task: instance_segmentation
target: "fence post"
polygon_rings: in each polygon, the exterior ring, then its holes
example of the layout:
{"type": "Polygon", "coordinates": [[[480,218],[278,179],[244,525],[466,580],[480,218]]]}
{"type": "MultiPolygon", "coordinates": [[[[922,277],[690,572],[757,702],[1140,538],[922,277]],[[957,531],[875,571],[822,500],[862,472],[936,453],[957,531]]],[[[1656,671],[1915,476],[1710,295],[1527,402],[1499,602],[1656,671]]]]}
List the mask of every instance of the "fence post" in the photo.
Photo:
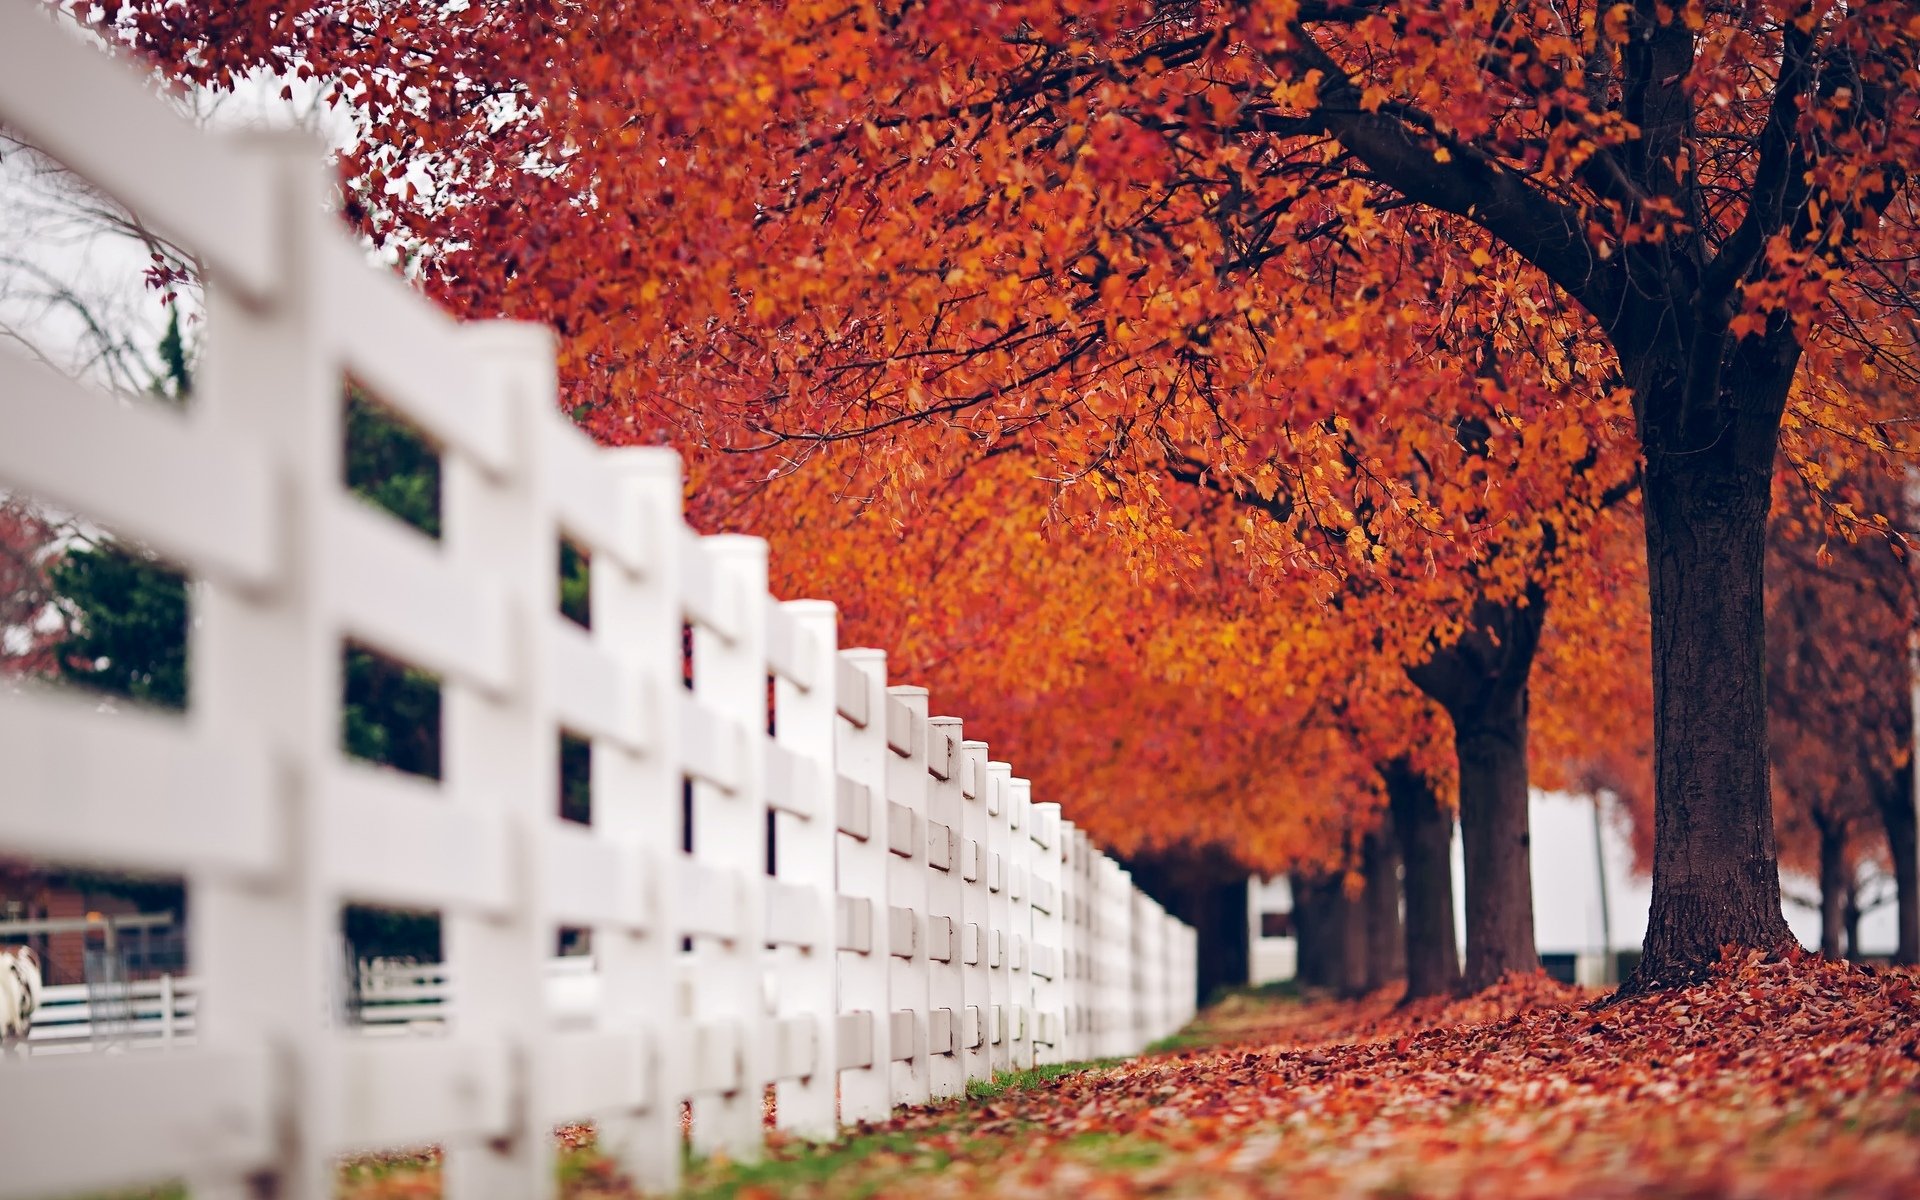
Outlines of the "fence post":
{"type": "Polygon", "coordinates": [[[1095,990],[1095,922],[1097,915],[1097,881],[1094,869],[1095,850],[1083,829],[1075,827],[1065,840],[1067,866],[1072,875],[1073,902],[1068,912],[1067,936],[1071,944],[1072,971],[1068,999],[1074,1018],[1071,1046],[1077,1058],[1089,1058],[1095,1056],[1094,1015],[1098,1002],[1095,990]]]}
{"type": "Polygon", "coordinates": [[[929,973],[927,951],[927,878],[925,825],[928,787],[927,690],[919,687],[889,687],[885,722],[890,753],[887,763],[887,817],[889,930],[891,961],[889,989],[893,1102],[896,1106],[925,1104],[929,1101],[928,1038],[929,973]]]}
{"type": "Polygon", "coordinates": [[[962,752],[962,721],[951,717],[935,717],[927,722],[930,783],[925,843],[927,858],[928,914],[926,920],[929,979],[929,1095],[932,1100],[950,1099],[965,1093],[966,1069],[961,1052],[965,1011],[962,979],[963,959],[960,934],[964,931],[959,836],[963,815],[964,762],[962,752]]]}
{"type": "Polygon", "coordinates": [[[731,788],[707,779],[693,785],[693,852],[698,863],[725,878],[735,905],[728,934],[701,940],[694,948],[692,992],[696,1019],[707,1028],[702,1094],[694,1097],[692,1134],[695,1148],[704,1153],[723,1151],[736,1161],[756,1162],[763,1148],[762,1112],[769,1069],[764,933],[767,825],[763,762],[768,709],[766,633],[767,544],[758,538],[721,534],[692,541],[693,552],[708,555],[718,606],[731,628],[723,632],[703,623],[695,625],[693,659],[694,696],[722,741],[721,755],[733,761],[712,764],[732,776],[731,788]]]}
{"type": "Polygon", "coordinates": [[[886,739],[886,656],[882,650],[850,649],[839,653],[837,675],[836,807],[838,812],[836,929],[839,1019],[838,1040],[840,1116],[847,1123],[885,1120],[892,1109],[889,983],[891,969],[888,894],[889,870],[887,784],[890,754],[886,739]]]}
{"type": "Polygon", "coordinates": [[[962,883],[961,951],[962,997],[961,1043],[967,1081],[992,1079],[991,1021],[992,1015],[990,948],[992,929],[988,875],[989,841],[987,743],[979,741],[962,742],[962,816],[959,832],[959,867],[962,883]]]}
{"type": "MultiPolygon", "coordinates": [[[[269,879],[243,882],[214,872],[192,878],[189,929],[202,996],[196,1015],[197,1041],[208,1050],[273,1048],[279,1087],[275,1111],[256,1115],[276,1131],[271,1187],[284,1200],[326,1200],[333,1192],[335,1074],[313,1006],[326,991],[328,933],[340,922],[339,900],[318,859],[321,775],[338,750],[342,652],[337,628],[322,609],[317,580],[323,570],[323,517],[341,489],[342,379],[317,330],[326,298],[318,261],[332,220],[319,203],[327,185],[316,146],[304,136],[265,139],[260,150],[273,167],[280,284],[266,304],[242,296],[217,274],[206,282],[206,318],[215,329],[199,371],[193,419],[259,441],[288,506],[278,525],[279,576],[272,590],[253,596],[211,580],[195,584],[189,719],[213,744],[266,745],[279,761],[270,793],[257,798],[284,824],[287,859],[269,879]]],[[[194,1196],[240,1195],[245,1186],[238,1180],[203,1177],[190,1180],[194,1196]]]]}
{"type": "Polygon", "coordinates": [[[474,1044],[507,1056],[511,1102],[505,1135],[446,1148],[446,1189],[449,1197],[550,1194],[554,1151],[542,1082],[541,1044],[549,1024],[542,966],[553,953],[557,927],[543,908],[547,893],[539,849],[545,823],[557,820],[558,734],[545,661],[548,623],[558,618],[558,530],[543,484],[544,422],[552,421],[556,382],[552,333],[541,326],[489,321],[461,333],[481,367],[475,378],[502,397],[513,461],[497,476],[458,453],[447,453],[442,466],[444,543],[448,560],[499,587],[505,597],[509,667],[507,685],[495,695],[450,680],[444,690],[444,784],[449,802],[482,810],[503,840],[507,858],[506,892],[489,913],[449,912],[443,916],[444,951],[455,1001],[451,1024],[474,1044]]]}
{"type": "Polygon", "coordinates": [[[1067,1023],[1070,1013],[1068,942],[1066,920],[1070,881],[1063,872],[1062,855],[1069,827],[1061,821],[1059,803],[1036,803],[1029,806],[1027,824],[1031,848],[1029,893],[1033,916],[1029,968],[1033,996],[1031,1034],[1035,1064],[1066,1062],[1072,1046],[1067,1023]]]}
{"type": "Polygon", "coordinates": [[[1034,845],[1031,835],[1030,781],[1022,778],[1009,779],[1009,822],[1011,830],[1008,881],[1011,904],[1010,973],[1011,1004],[1009,1014],[1013,1068],[1022,1071],[1035,1065],[1034,1027],[1036,1023],[1035,992],[1031,968],[1034,945],[1034,914],[1032,905],[1034,845]]]}
{"type": "Polygon", "coordinates": [[[658,447],[604,451],[619,478],[621,502],[636,523],[645,566],[637,576],[593,566],[590,575],[594,635],[629,672],[645,714],[647,746],[641,753],[597,742],[591,762],[594,825],[617,844],[639,880],[644,929],[597,932],[594,953],[601,983],[602,1027],[629,1032],[642,1041],[645,1070],[631,1109],[596,1117],[597,1145],[642,1189],[667,1192],[678,1184],[682,1152],[681,1106],[683,1029],[675,974],[680,945],[675,869],[681,850],[678,832],[683,772],[678,741],[684,653],[679,598],[682,475],[679,455],[658,447]]]}
{"type": "Polygon", "coordinates": [[[775,739],[787,756],[789,804],[809,810],[803,815],[789,807],[775,814],[774,862],[781,889],[781,906],[791,903],[810,915],[805,944],[788,946],[776,966],[778,1017],[776,1044],[803,1061],[784,1062],[776,1090],[778,1128],[809,1138],[829,1139],[837,1132],[836,1094],[837,1052],[836,952],[834,933],[836,827],[833,784],[836,729],[836,609],[829,602],[802,600],[779,605],[779,612],[791,622],[794,663],[810,680],[804,688],[783,676],[775,678],[775,739]],[[791,1074],[804,1064],[804,1074],[791,1074]]]}
{"type": "Polygon", "coordinates": [[[1013,1023],[1015,1019],[1013,980],[1013,903],[1011,897],[1012,845],[1010,763],[989,761],[986,765],[987,860],[985,873],[988,887],[988,939],[987,943],[989,1004],[987,1027],[990,1077],[1013,1070],[1013,1023]]]}

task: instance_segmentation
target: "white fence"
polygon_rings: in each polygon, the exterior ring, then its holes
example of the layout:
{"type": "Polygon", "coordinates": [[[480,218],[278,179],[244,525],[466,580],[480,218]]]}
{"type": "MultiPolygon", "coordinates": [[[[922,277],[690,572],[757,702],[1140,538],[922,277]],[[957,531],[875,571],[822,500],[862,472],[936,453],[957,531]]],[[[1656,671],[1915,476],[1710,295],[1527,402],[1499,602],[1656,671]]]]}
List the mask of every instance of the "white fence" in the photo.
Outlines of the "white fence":
{"type": "Polygon", "coordinates": [[[667,450],[597,450],[557,414],[552,343],[543,328],[452,323],[367,258],[322,208],[322,158],[306,141],[235,144],[198,132],[27,0],[0,0],[0,120],[82,173],[206,263],[208,331],[194,402],[184,415],[102,397],[0,350],[0,486],[27,490],[150,546],[194,575],[191,709],[183,716],[113,713],[60,693],[0,697],[0,852],[186,876],[198,997],[193,1044],[153,1053],[61,1056],[0,1063],[0,1196],[39,1196],[185,1177],[198,1193],[229,1192],[241,1181],[295,1200],[330,1196],[334,1155],[358,1148],[441,1143],[450,1197],[528,1197],[552,1192],[553,1125],[591,1118],[603,1146],[647,1188],[674,1183],[686,1100],[697,1150],[757,1155],[769,1085],[778,1126],[808,1136],[964,1090],[966,1081],[1037,1062],[1131,1052],[1180,1026],[1193,1009],[1193,939],[954,719],[934,716],[924,689],[891,686],[881,650],[838,650],[832,605],[768,599],[765,543],[745,536],[695,537],[682,521],[680,464],[667,450]],[[437,910],[456,997],[435,1037],[366,1037],[326,1023],[331,945],[348,902],[437,910]],[[443,683],[443,777],[423,780],[348,760],[339,750],[342,643],[347,639],[432,671],[443,683]],[[354,498],[342,485],[342,391],[348,375],[430,436],[442,456],[442,539],[431,539],[354,498]],[[592,929],[594,983],[585,1020],[557,1018],[541,970],[560,926],[592,929]],[[560,732],[591,739],[591,825],[559,820],[554,785],[560,732]],[[557,615],[556,553],[562,536],[591,555],[591,629],[557,615]],[[692,629],[691,688],[684,687],[683,623],[692,629]]]}
{"type": "Polygon", "coordinates": [[[80,984],[43,987],[25,1049],[35,1055],[89,1052],[108,1047],[164,1047],[192,1038],[199,991],[195,981],[165,975],[157,979],[102,987],[80,984]]]}

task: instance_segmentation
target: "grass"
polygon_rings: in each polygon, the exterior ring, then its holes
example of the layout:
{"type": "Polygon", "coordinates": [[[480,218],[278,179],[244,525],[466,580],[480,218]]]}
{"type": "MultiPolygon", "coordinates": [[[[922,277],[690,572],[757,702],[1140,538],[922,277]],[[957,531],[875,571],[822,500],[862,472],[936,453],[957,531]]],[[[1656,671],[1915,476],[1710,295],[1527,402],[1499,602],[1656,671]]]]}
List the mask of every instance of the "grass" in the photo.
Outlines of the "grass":
{"type": "Polygon", "coordinates": [[[1106,1069],[1126,1060],[1114,1058],[1056,1064],[1047,1064],[1007,1073],[989,1080],[969,1080],[965,1096],[972,1101],[990,1099],[1012,1092],[1025,1091],[1056,1078],[1086,1071],[1106,1069]]]}

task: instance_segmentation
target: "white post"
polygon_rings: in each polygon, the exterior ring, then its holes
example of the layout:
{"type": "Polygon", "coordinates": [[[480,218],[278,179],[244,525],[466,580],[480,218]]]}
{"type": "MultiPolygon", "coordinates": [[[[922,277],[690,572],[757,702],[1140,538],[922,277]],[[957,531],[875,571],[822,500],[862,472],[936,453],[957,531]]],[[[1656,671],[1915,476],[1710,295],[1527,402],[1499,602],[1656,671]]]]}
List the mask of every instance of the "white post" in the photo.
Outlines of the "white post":
{"type": "Polygon", "coordinates": [[[1099,861],[1102,900],[1100,932],[1101,936],[1100,983],[1102,999],[1099,1028],[1102,1054],[1111,1056],[1136,1053],[1141,1045],[1135,1038],[1134,1000],[1129,967],[1132,924],[1132,889],[1130,875],[1113,860],[1103,855],[1099,861]]]}
{"type": "Polygon", "coordinates": [[[447,912],[443,917],[444,951],[455,995],[451,1026],[477,1045],[505,1047],[509,1056],[511,1109],[504,1136],[446,1148],[445,1189],[451,1198],[549,1194],[554,1186],[554,1146],[541,1087],[540,1043],[548,1025],[542,965],[552,955],[557,926],[543,909],[547,891],[539,848],[543,826],[557,818],[558,734],[544,658],[547,628],[558,606],[557,529],[543,487],[543,422],[553,420],[555,381],[552,333],[543,327],[499,322],[474,326],[462,334],[482,367],[475,377],[502,398],[513,461],[496,476],[458,452],[445,454],[442,461],[444,542],[449,561],[498,587],[505,600],[509,665],[507,685],[495,695],[449,679],[443,690],[445,787],[448,802],[485,812],[505,843],[508,893],[493,913],[447,912]]]}
{"type": "Polygon", "coordinates": [[[962,752],[962,723],[958,718],[938,717],[928,721],[930,784],[925,844],[927,857],[929,1006],[929,1093],[932,1100],[952,1099],[965,1093],[966,1068],[962,1052],[964,1025],[962,864],[959,832],[963,821],[965,763],[962,752]]]}
{"type": "Polygon", "coordinates": [[[719,1072],[697,1082],[704,1092],[693,1100],[693,1144],[702,1153],[724,1152],[737,1162],[756,1162],[763,1147],[762,1112],[769,1071],[764,936],[766,809],[763,763],[768,700],[766,629],[767,545],[762,539],[733,535],[697,539],[695,552],[707,554],[720,608],[732,622],[726,634],[700,623],[694,628],[694,697],[709,717],[732,727],[727,736],[733,787],[698,781],[693,790],[695,860],[729,881],[735,906],[730,934],[701,940],[694,951],[694,1012],[712,1040],[702,1057],[719,1072]]]}
{"type": "Polygon", "coordinates": [[[1027,779],[1009,779],[1009,821],[1011,833],[1007,874],[1010,903],[1010,984],[1009,1031],[1013,1069],[1025,1070],[1035,1066],[1034,1027],[1036,1023],[1034,986],[1030,970],[1033,951],[1034,919],[1032,904],[1033,842],[1031,838],[1030,785],[1027,779]]]}
{"type": "Polygon", "coordinates": [[[173,976],[169,973],[161,975],[159,982],[159,999],[161,1023],[161,1039],[164,1044],[171,1044],[175,1037],[175,993],[173,976]]]}
{"type": "Polygon", "coordinates": [[[597,1145],[644,1190],[663,1192],[677,1187],[682,1156],[681,1107],[684,1031],[675,973],[680,952],[676,878],[683,769],[679,752],[679,714],[684,654],[679,595],[682,475],[679,456],[660,447],[604,451],[621,481],[621,501],[637,524],[646,566],[637,576],[592,564],[591,605],[595,636],[640,686],[648,744],[638,755],[614,743],[596,743],[591,764],[595,828],[619,845],[641,878],[643,929],[596,931],[594,953],[601,981],[601,1026],[644,1040],[645,1079],[636,1080],[631,1109],[596,1116],[597,1145]]]}
{"type": "Polygon", "coordinates": [[[892,1057],[892,1096],[894,1105],[925,1105],[931,1096],[928,1054],[930,976],[928,972],[926,826],[928,783],[927,691],[922,687],[890,687],[885,719],[888,745],[886,838],[889,850],[888,889],[891,963],[889,989],[892,1057]]]}
{"type": "Polygon", "coordinates": [[[1070,1047],[1077,1060],[1094,1057],[1093,1015],[1098,1003],[1094,988],[1095,949],[1094,928],[1097,900],[1094,860],[1095,852],[1084,830],[1075,827],[1064,839],[1066,868],[1071,874],[1070,890],[1073,898],[1069,907],[1066,933],[1069,955],[1073,968],[1067,1001],[1074,1016],[1070,1047]]]}
{"type": "Polygon", "coordinates": [[[1033,997],[1031,1033],[1035,1063],[1067,1062],[1071,1047],[1068,1022],[1071,1015],[1069,944],[1065,935],[1069,882],[1062,869],[1062,852],[1069,839],[1069,827],[1061,820],[1059,803],[1031,804],[1026,822],[1031,849],[1029,891],[1033,915],[1029,967],[1033,997]]]}
{"type": "Polygon", "coordinates": [[[886,791],[890,755],[886,740],[886,661],[884,651],[852,648],[840,653],[836,691],[838,709],[836,797],[840,835],[836,846],[839,1022],[838,1054],[841,1121],[849,1123],[886,1120],[892,1109],[889,994],[890,956],[888,814],[886,791]]]}
{"type": "MultiPolygon", "coordinates": [[[[270,1190],[284,1200],[326,1200],[333,1195],[335,1073],[314,1006],[326,993],[327,949],[341,909],[319,863],[321,774],[338,753],[342,650],[338,629],[322,608],[317,578],[323,570],[323,516],[341,489],[342,375],[316,331],[325,301],[317,260],[332,220],[320,204],[327,185],[315,144],[302,136],[267,143],[274,169],[281,286],[266,304],[241,297],[216,275],[207,281],[207,320],[219,336],[209,339],[194,403],[193,419],[259,441],[288,506],[279,523],[280,574],[272,591],[254,596],[209,580],[194,587],[189,718],[212,744],[268,745],[282,768],[258,803],[284,815],[287,860],[272,879],[244,882],[213,871],[192,877],[189,933],[201,986],[196,1039],[209,1052],[276,1046],[286,1075],[273,1112],[261,1115],[276,1133],[270,1190]]],[[[238,1180],[200,1176],[190,1181],[195,1196],[240,1195],[247,1186],[238,1180]]]]}
{"type": "Polygon", "coordinates": [[[987,1024],[990,1077],[1013,1070],[1012,1037],[1014,1015],[1013,974],[1013,906],[1010,895],[1012,846],[1010,764],[990,761],[986,765],[985,787],[987,824],[985,875],[988,889],[987,945],[989,1010],[987,1024]]]}
{"type": "Polygon", "coordinates": [[[836,958],[834,931],[836,826],[833,788],[836,728],[836,609],[822,601],[792,601],[779,606],[799,644],[793,651],[797,666],[809,681],[804,688],[783,676],[775,680],[775,742],[791,756],[789,787],[797,804],[810,810],[803,815],[790,810],[776,812],[774,849],[778,883],[804,893],[792,899],[813,916],[805,933],[812,941],[791,946],[777,965],[778,1045],[804,1060],[805,1075],[784,1075],[802,1062],[782,1063],[783,1076],[776,1085],[778,1127],[806,1138],[829,1139],[836,1135],[837,1007],[835,980],[836,958]]]}
{"type": "Polygon", "coordinates": [[[990,834],[988,809],[987,744],[979,741],[962,742],[963,812],[959,836],[959,870],[962,881],[961,956],[963,1018],[960,1025],[966,1080],[989,1080],[992,1075],[990,1020],[992,1013],[990,954],[991,919],[988,868],[990,834]]]}

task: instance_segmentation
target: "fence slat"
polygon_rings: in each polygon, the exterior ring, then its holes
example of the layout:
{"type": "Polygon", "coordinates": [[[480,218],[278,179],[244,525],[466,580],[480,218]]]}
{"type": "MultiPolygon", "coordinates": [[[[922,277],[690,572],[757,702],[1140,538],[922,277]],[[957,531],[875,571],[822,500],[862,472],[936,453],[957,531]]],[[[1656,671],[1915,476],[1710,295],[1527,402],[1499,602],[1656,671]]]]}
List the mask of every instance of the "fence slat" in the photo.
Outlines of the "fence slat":
{"type": "MultiPolygon", "coordinates": [[[[8,51],[0,70],[0,111],[16,131],[134,211],[151,227],[205,258],[213,276],[258,301],[275,293],[284,268],[273,200],[275,179],[271,166],[222,139],[212,137],[150,95],[137,70],[120,63],[53,24],[48,11],[34,4],[0,4],[0,46],[8,51]]],[[[309,153],[316,163],[324,151],[316,142],[309,153]]]]}
{"type": "Polygon", "coordinates": [[[6,796],[0,807],[0,843],[16,853],[160,872],[190,869],[258,876],[279,867],[285,833],[276,808],[260,801],[276,787],[265,757],[254,746],[212,741],[195,722],[135,711],[111,715],[99,713],[97,701],[50,692],[0,696],[0,760],[7,764],[6,796]]]}
{"type": "Polygon", "coordinates": [[[886,657],[880,650],[843,650],[838,657],[836,707],[843,716],[852,708],[862,715],[841,720],[836,729],[837,768],[849,785],[842,790],[841,828],[859,830],[836,841],[836,875],[850,925],[843,925],[837,966],[840,1013],[840,1115],[845,1122],[885,1120],[892,1108],[889,985],[888,849],[883,839],[871,835],[882,828],[890,755],[880,723],[866,720],[864,714],[881,712],[885,701],[886,657]]]}
{"type": "Polygon", "coordinates": [[[262,448],[228,437],[182,413],[102,395],[8,349],[0,348],[0,427],[9,431],[0,441],[0,478],[40,499],[79,512],[175,562],[243,586],[260,587],[273,581],[281,566],[273,537],[282,513],[262,448]]]}
{"type": "Polygon", "coordinates": [[[128,1187],[208,1172],[238,1176],[270,1165],[275,1152],[274,1075],[267,1052],[189,1050],[150,1055],[64,1056],[46,1061],[10,1062],[0,1074],[0,1128],[7,1132],[6,1170],[0,1173],[0,1195],[11,1200],[128,1187]],[[112,1130],[111,1147],[101,1145],[102,1130],[112,1130]]]}

